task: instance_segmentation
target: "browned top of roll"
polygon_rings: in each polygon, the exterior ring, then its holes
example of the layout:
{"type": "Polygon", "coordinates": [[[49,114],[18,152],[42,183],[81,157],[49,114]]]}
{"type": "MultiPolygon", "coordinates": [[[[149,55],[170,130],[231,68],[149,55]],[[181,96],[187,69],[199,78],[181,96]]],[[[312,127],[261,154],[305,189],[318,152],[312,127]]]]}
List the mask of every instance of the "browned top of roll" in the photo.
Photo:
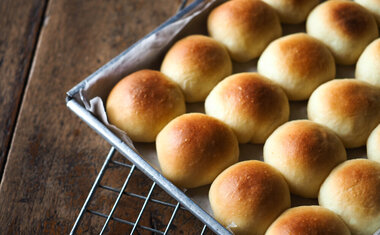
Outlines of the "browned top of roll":
{"type": "Polygon", "coordinates": [[[267,26],[275,23],[277,19],[276,16],[272,16],[276,13],[267,4],[261,1],[255,0],[236,0],[234,1],[230,1],[223,4],[218,7],[213,11],[211,13],[209,17],[214,19],[214,14],[218,14],[218,18],[226,20],[237,27],[241,28],[242,31],[252,32],[253,29],[256,32],[260,32],[261,30],[266,31],[268,30],[267,26]]]}
{"type": "Polygon", "coordinates": [[[288,156],[290,156],[295,159],[298,164],[310,167],[310,169],[316,168],[320,170],[326,168],[326,167],[331,169],[331,161],[337,162],[336,158],[344,149],[337,136],[330,130],[314,122],[306,120],[300,120],[296,121],[285,123],[287,129],[280,134],[276,139],[283,143],[276,146],[282,151],[288,156]]]}
{"type": "Polygon", "coordinates": [[[349,116],[353,116],[359,114],[367,115],[371,113],[375,114],[378,110],[379,106],[380,90],[378,90],[367,83],[358,80],[352,79],[342,79],[329,82],[329,90],[325,94],[327,103],[334,112],[338,114],[345,114],[349,116]]]}
{"type": "Polygon", "coordinates": [[[202,74],[206,74],[212,72],[218,68],[222,65],[224,66],[227,58],[229,58],[228,53],[224,46],[215,40],[209,37],[201,35],[191,35],[180,40],[172,46],[165,57],[165,63],[176,63],[190,66],[197,69],[198,73],[202,74]]]}
{"type": "Polygon", "coordinates": [[[297,33],[282,38],[278,40],[279,50],[283,58],[283,62],[287,64],[289,68],[295,68],[290,70],[300,77],[304,77],[315,74],[319,74],[321,70],[331,66],[332,56],[328,49],[319,41],[308,35],[304,33],[297,33]]]}
{"type": "Polygon", "coordinates": [[[271,226],[267,231],[266,235],[292,235],[296,234],[309,235],[321,234],[328,235],[333,235],[337,234],[344,235],[349,235],[350,231],[343,221],[336,214],[329,210],[319,206],[302,206],[298,207],[292,208],[284,212],[271,226]]]}
{"type": "Polygon", "coordinates": [[[339,189],[340,197],[345,200],[347,205],[357,205],[356,213],[370,215],[372,214],[377,215],[380,210],[380,163],[365,159],[357,159],[353,160],[347,161],[339,166],[329,177],[331,181],[330,183],[334,188],[339,189]]]}
{"type": "Polygon", "coordinates": [[[230,150],[231,146],[232,138],[228,138],[232,135],[232,131],[222,122],[214,118],[198,113],[194,113],[190,114],[182,115],[170,123],[170,129],[165,130],[165,135],[160,138],[165,138],[166,142],[165,142],[169,147],[165,156],[167,162],[171,162],[170,157],[174,161],[177,167],[181,166],[186,170],[191,165],[197,165],[201,166],[202,161],[213,162],[218,162],[217,157],[222,155],[230,150]],[[208,155],[208,158],[203,157],[208,155]]]}
{"type": "Polygon", "coordinates": [[[332,25],[343,34],[350,37],[359,38],[368,31],[370,30],[373,25],[374,20],[369,12],[364,8],[358,4],[350,1],[338,0],[328,1],[329,9],[329,19],[332,25]]]}
{"type": "Polygon", "coordinates": [[[284,94],[280,87],[257,73],[242,73],[234,75],[234,79],[230,79],[228,85],[226,85],[226,95],[222,96],[225,102],[251,117],[256,117],[258,121],[265,120],[268,116],[273,115],[273,110],[282,110],[282,107],[284,98],[284,94]]]}
{"type": "Polygon", "coordinates": [[[183,96],[176,84],[167,79],[165,75],[157,71],[149,70],[142,70],[131,74],[119,82],[111,92],[109,96],[123,103],[123,107],[128,107],[136,112],[140,113],[143,115],[152,116],[153,114],[158,115],[162,114],[163,107],[169,106],[170,107],[174,104],[178,98],[183,96]],[[177,91],[177,96],[173,95],[173,91],[177,91]]]}
{"type": "Polygon", "coordinates": [[[244,161],[236,164],[225,171],[217,178],[219,180],[211,187],[217,187],[219,192],[218,194],[218,198],[213,198],[216,200],[230,203],[224,214],[228,211],[232,214],[236,213],[239,214],[244,214],[244,211],[249,211],[255,208],[259,208],[261,210],[266,212],[276,210],[279,202],[284,200],[283,198],[285,193],[289,193],[283,189],[287,190],[282,175],[269,165],[259,161],[244,161]]]}

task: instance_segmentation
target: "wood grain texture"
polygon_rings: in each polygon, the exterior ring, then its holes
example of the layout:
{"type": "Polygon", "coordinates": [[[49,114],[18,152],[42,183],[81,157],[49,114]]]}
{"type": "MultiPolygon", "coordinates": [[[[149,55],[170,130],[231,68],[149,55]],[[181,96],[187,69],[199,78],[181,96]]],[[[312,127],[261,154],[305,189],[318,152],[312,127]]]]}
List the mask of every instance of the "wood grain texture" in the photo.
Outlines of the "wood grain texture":
{"type": "Polygon", "coordinates": [[[8,151],[18,112],[31,62],[34,48],[37,40],[40,24],[44,10],[45,0],[32,0],[28,1],[18,0],[2,0],[0,3],[0,78],[0,171],[0,179],[3,169],[6,155],[8,151]]]}
{"type": "MultiPolygon", "coordinates": [[[[65,103],[65,92],[112,58],[174,14],[180,4],[180,0],[120,0],[98,1],[68,0],[50,0],[47,9],[19,116],[0,189],[0,220],[1,234],[68,234],[94,180],[104,160],[109,148],[107,143],[66,108],[65,103]]],[[[199,234],[201,227],[200,222],[186,212],[181,212],[173,227],[172,234],[199,234]]],[[[141,222],[142,224],[160,226],[171,217],[166,208],[153,207],[149,206],[141,222]]],[[[98,190],[90,207],[108,213],[117,194],[102,190],[98,190]]],[[[104,218],[90,217],[87,213],[77,233],[94,234],[99,233],[104,218]]],[[[121,217],[135,215],[142,201],[123,197],[116,215],[121,217]]],[[[119,187],[127,173],[124,169],[112,168],[103,179],[102,183],[119,187]]],[[[144,176],[137,173],[127,190],[143,193],[151,182],[144,176]]],[[[112,221],[107,231],[111,234],[125,234],[131,228],[112,221]]],[[[154,196],[169,199],[164,193],[156,191],[154,196]]],[[[151,234],[140,230],[140,234],[151,234]]]]}

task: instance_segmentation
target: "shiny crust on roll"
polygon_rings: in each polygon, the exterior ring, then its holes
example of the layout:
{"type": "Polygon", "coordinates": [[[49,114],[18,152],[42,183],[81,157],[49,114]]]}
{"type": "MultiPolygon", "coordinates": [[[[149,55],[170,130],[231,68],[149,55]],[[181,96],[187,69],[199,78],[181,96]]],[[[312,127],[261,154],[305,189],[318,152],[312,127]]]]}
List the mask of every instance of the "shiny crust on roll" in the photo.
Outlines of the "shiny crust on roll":
{"type": "Polygon", "coordinates": [[[334,169],[323,184],[319,194],[319,204],[322,206],[331,210],[340,216],[348,226],[353,234],[367,235],[371,235],[380,228],[380,163],[365,159],[356,159],[354,160],[350,160],[343,163],[334,169]]]}
{"type": "Polygon", "coordinates": [[[280,87],[268,79],[256,73],[240,73],[232,75],[221,82],[211,91],[205,102],[205,110],[207,114],[216,118],[224,122],[232,128],[237,136],[240,143],[264,143],[268,136],[279,126],[288,120],[289,116],[289,104],[285,93],[280,87]]]}
{"type": "Polygon", "coordinates": [[[380,121],[380,89],[365,82],[354,79],[337,79],[326,83],[317,88],[310,97],[307,108],[308,117],[309,119],[327,127],[334,131],[340,137],[346,148],[353,148],[365,145],[368,137],[372,130],[377,126],[380,121]]]}
{"type": "Polygon", "coordinates": [[[106,104],[106,111],[109,122],[127,133],[130,138],[134,141],[141,142],[154,142],[157,135],[166,124],[174,118],[186,112],[184,97],[179,87],[168,79],[165,75],[157,71],[149,70],[141,70],[127,76],[117,83],[108,96],[106,104]]]}
{"type": "Polygon", "coordinates": [[[201,35],[191,35],[176,42],[169,50],[165,56],[161,66],[161,72],[168,76],[173,81],[178,84],[183,91],[187,102],[195,102],[204,101],[204,100],[212,88],[221,80],[228,76],[232,73],[232,64],[227,49],[221,44],[212,38],[201,35]]]}
{"type": "Polygon", "coordinates": [[[198,113],[192,113],[180,116],[170,122],[157,136],[156,145],[158,160],[164,176],[178,186],[182,188],[192,188],[210,184],[221,171],[238,161],[239,153],[239,148],[237,139],[232,130],[222,122],[214,118],[198,113]]]}
{"type": "Polygon", "coordinates": [[[321,84],[327,81],[334,79],[336,71],[334,57],[325,45],[318,40],[304,33],[298,33],[282,37],[274,41],[265,49],[258,62],[258,72],[267,77],[281,86],[287,94],[289,100],[303,100],[308,99],[313,91],[321,84]]]}
{"type": "Polygon", "coordinates": [[[222,224],[233,231],[235,235],[256,234],[264,234],[269,225],[286,209],[290,207],[290,196],[288,187],[283,177],[279,172],[269,165],[260,161],[251,160],[240,162],[228,168],[219,175],[212,184],[209,193],[209,199],[215,218],[222,224]]]}
{"type": "Polygon", "coordinates": [[[325,208],[318,206],[301,206],[286,210],[269,228],[265,234],[266,235],[314,235],[318,234],[329,235],[351,235],[350,231],[346,225],[340,217],[333,212],[325,208]]]}
{"type": "Polygon", "coordinates": [[[275,130],[271,136],[267,140],[264,146],[264,161],[271,165],[282,173],[286,180],[292,193],[307,198],[317,198],[320,187],[333,168],[347,159],[345,148],[339,138],[330,130],[314,122],[306,120],[297,120],[286,123],[275,130]]]}
{"type": "Polygon", "coordinates": [[[330,0],[319,5],[309,14],[306,24],[307,33],[326,44],[333,54],[338,64],[351,65],[355,63],[367,45],[379,35],[375,19],[365,8],[354,2],[343,0],[330,0]]]}
{"type": "Polygon", "coordinates": [[[267,4],[259,0],[235,0],[226,2],[212,10],[208,18],[207,27],[208,25],[208,31],[211,36],[225,45],[228,49],[233,60],[240,62],[245,62],[258,57],[268,44],[273,40],[281,36],[282,32],[280,21],[274,9],[267,4]]]}

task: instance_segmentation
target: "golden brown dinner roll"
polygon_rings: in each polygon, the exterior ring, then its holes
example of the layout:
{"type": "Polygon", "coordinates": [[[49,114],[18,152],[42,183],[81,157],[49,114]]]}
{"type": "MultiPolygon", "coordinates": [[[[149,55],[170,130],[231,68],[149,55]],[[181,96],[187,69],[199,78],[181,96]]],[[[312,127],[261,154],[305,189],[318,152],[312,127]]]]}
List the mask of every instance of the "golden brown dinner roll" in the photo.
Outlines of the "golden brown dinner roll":
{"type": "Polygon", "coordinates": [[[378,36],[378,29],[374,17],[364,8],[355,2],[343,0],[331,0],[323,3],[314,8],[308,17],[306,24],[307,33],[325,43],[332,52],[338,64],[350,65],[355,63],[367,45],[378,36]]]}
{"type": "Polygon", "coordinates": [[[161,66],[161,71],[173,81],[179,85],[183,91],[187,102],[195,102],[204,101],[204,100],[210,91],[218,82],[232,73],[232,64],[228,52],[224,46],[212,38],[200,35],[191,35],[180,40],[171,47],[165,56],[161,66]]]}
{"type": "Polygon", "coordinates": [[[317,198],[320,186],[331,171],[336,166],[347,159],[345,149],[339,138],[330,130],[314,122],[306,120],[297,120],[286,123],[275,130],[267,140],[264,146],[264,161],[280,171],[285,178],[289,186],[291,193],[307,198],[317,198]]]}
{"type": "Polygon", "coordinates": [[[371,235],[380,228],[380,163],[365,159],[357,159],[347,161],[341,164],[333,170],[322,185],[319,194],[319,204],[322,206],[331,210],[340,216],[348,226],[353,234],[367,235],[371,235]]]}
{"type": "Polygon", "coordinates": [[[233,231],[235,235],[248,235],[255,234],[259,235],[264,234],[269,225],[279,216],[281,212],[290,207],[290,195],[288,187],[283,177],[279,172],[269,165],[260,161],[253,160],[240,162],[228,168],[219,175],[212,184],[209,193],[209,200],[215,217],[219,222],[233,231]]]}
{"type": "Polygon", "coordinates": [[[269,228],[265,234],[268,235],[316,235],[320,234],[327,235],[351,235],[350,231],[347,226],[340,217],[333,212],[325,208],[318,206],[301,206],[297,207],[291,208],[282,213],[269,228]]]}
{"type": "Polygon", "coordinates": [[[153,142],[161,129],[171,120],[177,116],[183,114],[186,110],[184,97],[179,87],[168,79],[165,75],[157,71],[149,70],[141,70],[127,76],[117,83],[110,93],[106,103],[106,110],[109,122],[127,133],[130,138],[134,141],[143,142],[153,142]]]}
{"type": "Polygon", "coordinates": [[[314,7],[319,3],[319,0],[304,0],[300,1],[288,0],[262,0],[274,8],[277,12],[280,18],[281,22],[285,23],[294,24],[302,23],[304,21],[311,10],[314,7]]]}
{"type": "Polygon", "coordinates": [[[355,76],[357,79],[365,81],[374,85],[380,87],[380,39],[376,39],[378,40],[373,41],[364,51],[361,56],[360,56],[356,66],[355,76]]]}
{"type": "Polygon", "coordinates": [[[367,141],[367,153],[368,159],[380,162],[380,123],[371,133],[367,141]]]}
{"type": "Polygon", "coordinates": [[[238,142],[232,130],[222,122],[214,118],[198,113],[193,113],[180,116],[170,122],[158,135],[156,141],[157,154],[159,162],[163,175],[179,187],[186,188],[192,188],[208,184],[210,184],[221,171],[238,161],[239,151],[238,142]]]}
{"type": "Polygon", "coordinates": [[[280,21],[274,9],[265,3],[259,0],[237,0],[233,1],[229,1],[213,9],[208,18],[208,31],[211,36],[225,45],[228,49],[232,58],[239,62],[245,62],[258,57],[267,45],[273,40],[281,36],[282,32],[280,21]]]}
{"type": "Polygon", "coordinates": [[[331,53],[323,43],[304,33],[298,33],[282,37],[274,41],[265,49],[258,62],[258,72],[280,85],[284,90],[290,100],[302,100],[307,99],[318,86],[323,83],[334,78],[336,70],[334,58],[331,53]]]}
{"type": "Polygon", "coordinates": [[[264,143],[268,136],[280,125],[287,121],[289,117],[289,104],[286,95],[280,87],[266,78],[256,73],[238,73],[230,76],[218,84],[210,93],[205,102],[205,110],[208,115],[215,117],[229,125],[234,131],[237,136],[240,143],[245,143],[249,142],[256,143],[264,143]]]}
{"type": "Polygon", "coordinates": [[[375,18],[377,22],[378,26],[380,26],[380,1],[376,0],[353,0],[356,2],[361,5],[365,8],[370,12],[372,13],[375,18]]]}
{"type": "Polygon", "coordinates": [[[328,127],[332,130],[339,136],[346,148],[353,148],[365,145],[367,139],[370,133],[377,125],[380,121],[380,89],[365,82],[354,79],[337,79],[326,83],[317,88],[310,97],[307,108],[308,118],[311,120],[328,127]]]}

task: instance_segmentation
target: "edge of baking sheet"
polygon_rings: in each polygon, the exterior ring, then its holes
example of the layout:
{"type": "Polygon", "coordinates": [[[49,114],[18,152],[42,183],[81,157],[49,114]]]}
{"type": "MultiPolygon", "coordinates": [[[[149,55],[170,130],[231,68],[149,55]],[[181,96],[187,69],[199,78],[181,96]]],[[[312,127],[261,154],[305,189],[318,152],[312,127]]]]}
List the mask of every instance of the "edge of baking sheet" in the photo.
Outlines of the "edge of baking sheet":
{"type": "Polygon", "coordinates": [[[95,75],[109,67],[117,61],[124,55],[146,38],[172,23],[180,19],[204,0],[196,0],[196,1],[184,9],[168,20],[127,49],[79,83],[67,92],[66,103],[69,109],[77,115],[108,142],[112,145],[123,155],[140,169],[145,174],[154,181],[170,195],[178,201],[193,214],[211,229],[218,234],[226,235],[231,233],[223,226],[194,202],[182,191],[173,184],[147,162],[118,137],[113,133],[102,123],[72,97],[76,94],[84,87],[88,80],[92,79],[95,75]]]}

